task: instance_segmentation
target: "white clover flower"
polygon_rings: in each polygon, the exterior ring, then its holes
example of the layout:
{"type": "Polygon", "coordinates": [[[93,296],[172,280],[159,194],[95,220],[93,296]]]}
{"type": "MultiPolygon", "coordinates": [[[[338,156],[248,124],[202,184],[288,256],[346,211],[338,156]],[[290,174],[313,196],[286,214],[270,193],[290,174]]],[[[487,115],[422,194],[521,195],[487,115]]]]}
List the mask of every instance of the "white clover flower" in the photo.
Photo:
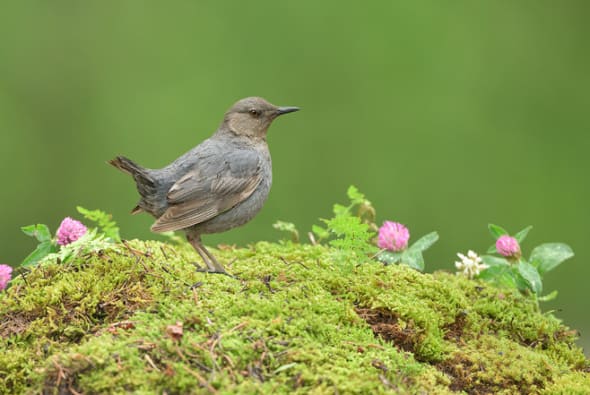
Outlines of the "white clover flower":
{"type": "Polygon", "coordinates": [[[466,256],[460,253],[456,254],[462,261],[456,261],[455,264],[456,268],[460,271],[456,274],[462,274],[471,279],[472,278],[480,274],[480,272],[488,268],[489,266],[483,263],[481,258],[473,250],[469,250],[466,256]]]}

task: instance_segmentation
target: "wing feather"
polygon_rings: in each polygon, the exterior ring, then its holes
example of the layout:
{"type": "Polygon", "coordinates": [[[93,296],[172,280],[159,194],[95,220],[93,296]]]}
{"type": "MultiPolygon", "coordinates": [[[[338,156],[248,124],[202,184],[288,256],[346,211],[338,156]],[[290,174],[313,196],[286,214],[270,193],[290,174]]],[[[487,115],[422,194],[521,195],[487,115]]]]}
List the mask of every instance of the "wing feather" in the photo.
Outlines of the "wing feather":
{"type": "Polygon", "coordinates": [[[253,193],[261,182],[260,165],[260,158],[256,152],[243,150],[240,152],[235,152],[218,165],[213,162],[208,162],[190,170],[180,178],[170,189],[167,195],[168,208],[164,213],[153,225],[151,229],[155,232],[161,232],[179,230],[204,222],[230,209],[246,199],[253,193]]]}

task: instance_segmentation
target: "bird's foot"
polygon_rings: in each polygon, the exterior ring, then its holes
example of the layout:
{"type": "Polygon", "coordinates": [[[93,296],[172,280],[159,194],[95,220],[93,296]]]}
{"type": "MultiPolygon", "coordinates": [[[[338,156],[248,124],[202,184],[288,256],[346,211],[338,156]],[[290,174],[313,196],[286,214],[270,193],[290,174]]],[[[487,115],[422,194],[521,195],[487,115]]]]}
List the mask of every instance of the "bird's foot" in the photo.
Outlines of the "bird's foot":
{"type": "Polygon", "coordinates": [[[189,263],[193,264],[196,267],[197,271],[206,271],[207,269],[199,264],[198,262],[193,261],[189,263]]]}
{"type": "Polygon", "coordinates": [[[201,272],[213,274],[220,274],[225,275],[231,278],[237,279],[237,277],[229,273],[222,268],[212,268],[198,267],[196,272],[201,272]]]}
{"type": "Polygon", "coordinates": [[[196,267],[196,271],[199,272],[214,274],[222,274],[232,278],[237,279],[237,277],[229,273],[222,267],[204,267],[200,265],[196,262],[190,262],[196,267]]]}
{"type": "Polygon", "coordinates": [[[187,233],[187,238],[198,254],[199,254],[206,266],[206,268],[201,266],[195,262],[195,266],[197,266],[197,271],[202,272],[223,274],[233,278],[235,278],[234,276],[226,272],[223,266],[217,260],[204,246],[201,242],[199,237],[192,237],[187,233]]]}

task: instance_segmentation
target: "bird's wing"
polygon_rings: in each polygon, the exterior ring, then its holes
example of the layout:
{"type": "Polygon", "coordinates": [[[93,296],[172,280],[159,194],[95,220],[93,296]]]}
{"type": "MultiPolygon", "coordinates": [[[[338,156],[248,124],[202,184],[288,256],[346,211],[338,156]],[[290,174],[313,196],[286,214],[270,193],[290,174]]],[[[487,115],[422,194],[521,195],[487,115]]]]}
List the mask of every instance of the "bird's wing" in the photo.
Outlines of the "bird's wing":
{"type": "Polygon", "coordinates": [[[250,196],[261,182],[261,158],[257,152],[250,150],[238,150],[224,153],[223,156],[212,155],[201,161],[180,178],[169,190],[167,196],[168,208],[160,218],[151,227],[152,231],[157,232],[173,231],[189,227],[208,220],[230,209],[250,196]]]}

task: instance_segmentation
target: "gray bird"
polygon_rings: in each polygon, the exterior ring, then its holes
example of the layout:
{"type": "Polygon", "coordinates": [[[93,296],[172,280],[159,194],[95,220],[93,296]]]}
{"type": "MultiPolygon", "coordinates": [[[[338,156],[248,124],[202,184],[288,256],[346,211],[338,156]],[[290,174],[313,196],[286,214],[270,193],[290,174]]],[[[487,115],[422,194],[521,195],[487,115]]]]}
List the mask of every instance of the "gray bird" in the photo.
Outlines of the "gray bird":
{"type": "Polygon", "coordinates": [[[236,102],[225,114],[223,121],[217,131],[209,138],[162,169],[147,169],[120,155],[108,163],[134,177],[141,199],[131,213],[147,212],[157,218],[150,230],[157,232],[184,230],[188,240],[203,260],[209,272],[225,273],[224,268],[202,243],[200,235],[222,232],[244,224],[249,221],[259,212],[268,196],[272,181],[271,158],[266,140],[267,130],[274,119],[283,114],[298,111],[298,107],[278,107],[259,97],[249,97],[236,102]]]}

